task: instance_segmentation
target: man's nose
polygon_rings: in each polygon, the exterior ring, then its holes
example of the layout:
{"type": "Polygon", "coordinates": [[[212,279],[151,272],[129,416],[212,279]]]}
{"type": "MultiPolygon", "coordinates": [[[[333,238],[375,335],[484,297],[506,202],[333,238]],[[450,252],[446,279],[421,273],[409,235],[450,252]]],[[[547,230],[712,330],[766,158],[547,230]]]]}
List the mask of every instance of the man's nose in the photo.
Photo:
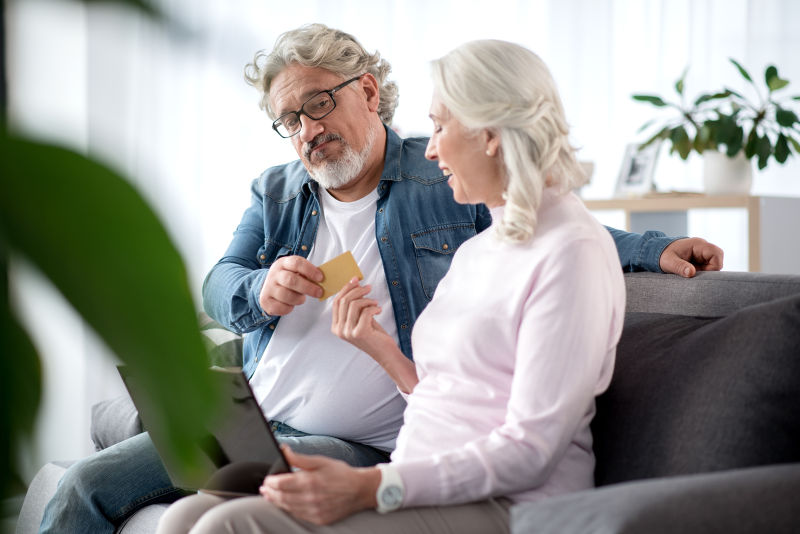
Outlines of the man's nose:
{"type": "Polygon", "coordinates": [[[321,122],[322,121],[311,119],[305,115],[301,115],[300,119],[302,127],[300,132],[298,135],[303,143],[307,143],[325,130],[321,122]]]}

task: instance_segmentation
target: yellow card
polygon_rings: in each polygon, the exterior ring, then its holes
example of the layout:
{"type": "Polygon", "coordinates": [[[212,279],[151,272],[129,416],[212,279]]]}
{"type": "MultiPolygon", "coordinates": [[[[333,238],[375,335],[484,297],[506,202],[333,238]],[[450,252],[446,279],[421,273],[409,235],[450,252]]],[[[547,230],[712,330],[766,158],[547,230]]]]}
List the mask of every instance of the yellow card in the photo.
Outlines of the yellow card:
{"type": "Polygon", "coordinates": [[[323,271],[324,279],[319,284],[324,290],[323,295],[318,299],[321,301],[338,293],[354,276],[363,281],[363,276],[351,252],[348,251],[317,267],[323,271]]]}

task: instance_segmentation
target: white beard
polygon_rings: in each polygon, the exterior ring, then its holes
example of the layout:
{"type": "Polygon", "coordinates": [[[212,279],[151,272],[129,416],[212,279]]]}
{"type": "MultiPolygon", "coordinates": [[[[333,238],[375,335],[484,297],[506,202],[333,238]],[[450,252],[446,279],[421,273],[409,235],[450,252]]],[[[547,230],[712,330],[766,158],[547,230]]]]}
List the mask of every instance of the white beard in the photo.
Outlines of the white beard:
{"type": "Polygon", "coordinates": [[[372,126],[368,132],[365,146],[360,152],[356,152],[350,145],[341,140],[344,145],[343,154],[337,159],[329,161],[324,161],[308,171],[312,178],[323,188],[335,190],[345,186],[356,178],[363,170],[372,151],[377,136],[376,127],[372,126]]]}

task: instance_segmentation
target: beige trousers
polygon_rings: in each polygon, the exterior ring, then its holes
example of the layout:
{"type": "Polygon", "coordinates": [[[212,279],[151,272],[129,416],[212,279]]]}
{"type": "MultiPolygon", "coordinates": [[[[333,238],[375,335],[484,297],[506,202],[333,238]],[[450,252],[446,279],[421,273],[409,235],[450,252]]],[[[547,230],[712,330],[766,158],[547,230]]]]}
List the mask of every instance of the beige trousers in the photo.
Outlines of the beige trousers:
{"type": "Polygon", "coordinates": [[[509,532],[509,509],[512,503],[506,499],[493,499],[462,505],[403,509],[387,514],[379,514],[372,510],[364,511],[327,526],[317,526],[302,520],[296,519],[258,496],[228,500],[205,494],[199,494],[181,499],[172,505],[162,517],[156,534],[219,534],[223,533],[250,534],[405,534],[412,533],[449,534],[489,534],[509,532]]]}

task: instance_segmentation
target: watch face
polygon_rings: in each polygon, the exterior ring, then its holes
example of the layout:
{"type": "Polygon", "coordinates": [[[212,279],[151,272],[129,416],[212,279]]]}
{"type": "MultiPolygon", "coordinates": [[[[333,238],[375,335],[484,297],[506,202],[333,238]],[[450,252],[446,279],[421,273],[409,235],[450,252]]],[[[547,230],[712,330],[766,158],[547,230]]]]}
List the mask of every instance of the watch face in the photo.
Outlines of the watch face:
{"type": "Polygon", "coordinates": [[[384,488],[381,494],[381,500],[384,506],[390,507],[395,506],[400,504],[403,496],[402,491],[400,487],[393,485],[391,485],[384,488]]]}

